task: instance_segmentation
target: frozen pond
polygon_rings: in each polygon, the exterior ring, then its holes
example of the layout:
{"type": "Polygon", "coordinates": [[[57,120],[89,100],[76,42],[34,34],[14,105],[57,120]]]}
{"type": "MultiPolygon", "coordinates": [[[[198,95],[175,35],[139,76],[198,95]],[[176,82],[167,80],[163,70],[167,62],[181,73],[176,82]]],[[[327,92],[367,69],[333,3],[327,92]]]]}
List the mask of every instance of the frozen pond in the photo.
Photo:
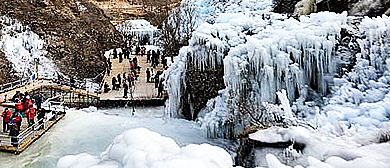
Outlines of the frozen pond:
{"type": "Polygon", "coordinates": [[[66,117],[58,123],[48,132],[19,155],[0,152],[0,168],[38,167],[56,167],[59,158],[72,154],[86,153],[97,156],[106,149],[116,136],[129,129],[143,127],[159,133],[164,136],[174,139],[181,147],[192,143],[196,144],[207,143],[225,148],[229,142],[222,140],[215,140],[207,139],[196,123],[180,119],[168,119],[163,117],[164,107],[140,107],[135,109],[137,115],[133,116],[131,114],[132,110],[123,108],[100,110],[90,110],[68,111],[66,117]]]}

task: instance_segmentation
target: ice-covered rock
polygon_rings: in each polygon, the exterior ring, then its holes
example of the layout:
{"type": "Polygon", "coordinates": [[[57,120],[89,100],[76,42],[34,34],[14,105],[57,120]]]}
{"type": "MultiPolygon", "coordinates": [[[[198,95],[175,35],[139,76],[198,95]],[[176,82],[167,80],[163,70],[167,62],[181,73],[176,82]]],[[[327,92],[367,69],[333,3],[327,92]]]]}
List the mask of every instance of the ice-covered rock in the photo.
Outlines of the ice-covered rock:
{"type": "Polygon", "coordinates": [[[44,50],[44,41],[36,34],[32,31],[29,26],[22,25],[19,21],[13,19],[6,16],[1,16],[0,19],[1,35],[0,44],[0,48],[4,53],[8,61],[12,63],[12,66],[18,77],[22,77],[26,78],[38,72],[39,77],[53,77],[57,74],[56,68],[54,64],[50,59],[46,57],[47,51],[44,50]]]}

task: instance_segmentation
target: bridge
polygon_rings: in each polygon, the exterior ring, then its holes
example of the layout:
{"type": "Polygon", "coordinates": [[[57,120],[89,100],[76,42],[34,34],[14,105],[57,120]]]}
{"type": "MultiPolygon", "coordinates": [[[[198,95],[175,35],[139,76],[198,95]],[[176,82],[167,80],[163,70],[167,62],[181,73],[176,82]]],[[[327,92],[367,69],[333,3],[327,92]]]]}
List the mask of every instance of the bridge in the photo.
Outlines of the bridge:
{"type": "MultiPolygon", "coordinates": [[[[0,151],[11,152],[17,154],[23,151],[36,140],[38,139],[56,123],[65,116],[67,107],[81,108],[90,106],[101,107],[124,106],[147,105],[163,105],[166,99],[166,95],[164,92],[162,96],[158,97],[158,92],[155,83],[148,83],[146,79],[146,68],[152,69],[150,63],[146,63],[146,55],[131,55],[130,58],[137,57],[139,66],[138,78],[129,90],[129,97],[124,99],[123,94],[124,90],[122,86],[119,90],[112,90],[112,88],[111,79],[119,74],[128,73],[130,60],[125,58],[120,64],[118,59],[110,59],[112,63],[112,69],[110,74],[103,72],[95,77],[83,80],[83,81],[74,80],[64,77],[60,78],[42,78],[32,79],[31,77],[10,83],[0,85],[0,112],[3,112],[5,107],[14,107],[15,103],[9,101],[16,92],[27,93],[34,98],[39,95],[48,98],[42,106],[45,113],[45,118],[38,120],[35,116],[35,125],[28,127],[27,119],[23,118],[20,133],[17,137],[11,137],[1,129],[0,138],[0,151]],[[111,89],[109,92],[104,92],[103,83],[107,83],[111,89]],[[95,90],[91,89],[92,84],[97,84],[99,89],[95,90]],[[16,139],[16,143],[11,141],[12,138],[16,139]]],[[[155,69],[155,72],[159,71],[163,71],[163,67],[160,63],[155,69]]]]}

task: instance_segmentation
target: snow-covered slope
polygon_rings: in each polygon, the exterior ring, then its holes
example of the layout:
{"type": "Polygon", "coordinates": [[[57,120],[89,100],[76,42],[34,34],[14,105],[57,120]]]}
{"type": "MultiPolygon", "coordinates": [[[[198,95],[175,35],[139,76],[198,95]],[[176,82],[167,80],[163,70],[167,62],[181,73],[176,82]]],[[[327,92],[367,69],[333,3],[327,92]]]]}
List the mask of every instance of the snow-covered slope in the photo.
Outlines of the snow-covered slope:
{"type": "Polygon", "coordinates": [[[56,75],[56,70],[55,66],[52,61],[45,56],[47,52],[43,49],[44,41],[36,34],[30,30],[29,26],[25,26],[16,20],[5,16],[0,17],[1,30],[0,49],[4,52],[6,57],[8,61],[12,63],[12,67],[16,72],[18,77],[22,78],[22,77],[26,78],[36,73],[36,66],[38,63],[38,75],[41,77],[52,77],[56,75]]]}

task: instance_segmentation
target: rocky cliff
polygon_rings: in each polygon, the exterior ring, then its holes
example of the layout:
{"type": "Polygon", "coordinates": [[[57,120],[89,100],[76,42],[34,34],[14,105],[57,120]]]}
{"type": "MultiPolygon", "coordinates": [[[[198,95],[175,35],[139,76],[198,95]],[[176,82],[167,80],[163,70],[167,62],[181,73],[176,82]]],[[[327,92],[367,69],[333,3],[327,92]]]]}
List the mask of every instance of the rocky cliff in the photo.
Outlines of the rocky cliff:
{"type": "MultiPolygon", "coordinates": [[[[40,38],[45,41],[44,50],[48,51],[47,57],[53,60],[57,68],[63,73],[67,75],[73,75],[79,78],[93,77],[104,70],[104,66],[103,52],[122,43],[122,38],[120,34],[116,32],[115,28],[110,22],[102,10],[90,3],[83,0],[0,0],[0,6],[1,14],[18,20],[24,25],[28,25],[34,33],[38,34],[40,38]]],[[[4,55],[0,58],[4,63],[4,55]]]]}
{"type": "Polygon", "coordinates": [[[13,76],[11,64],[6,60],[4,53],[0,51],[0,80],[0,84],[4,84],[9,82],[14,81],[17,79],[16,76],[13,76]]]}

